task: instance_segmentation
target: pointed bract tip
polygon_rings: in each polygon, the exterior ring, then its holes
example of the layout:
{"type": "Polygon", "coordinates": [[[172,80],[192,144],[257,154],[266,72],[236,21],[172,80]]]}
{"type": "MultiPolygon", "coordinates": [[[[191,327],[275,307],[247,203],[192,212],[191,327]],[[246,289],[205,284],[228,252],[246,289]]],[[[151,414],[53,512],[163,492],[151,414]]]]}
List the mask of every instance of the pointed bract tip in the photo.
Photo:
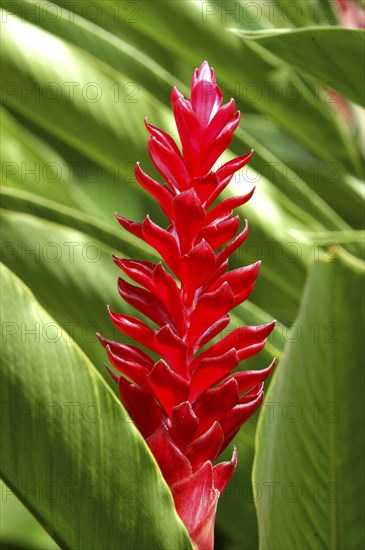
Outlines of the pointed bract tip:
{"type": "Polygon", "coordinates": [[[106,368],[110,375],[117,384],[118,384],[119,378],[109,366],[105,363],[104,364],[105,368],[106,368]]]}
{"type": "Polygon", "coordinates": [[[147,115],[144,119],[144,123],[147,130],[150,132],[150,130],[152,126],[153,125],[149,124],[147,117],[147,115]]]}
{"type": "Polygon", "coordinates": [[[101,344],[105,347],[106,345],[106,341],[104,337],[98,332],[96,332],[96,335],[101,344]]]}
{"type": "Polygon", "coordinates": [[[268,374],[272,374],[271,373],[277,365],[278,361],[279,360],[275,357],[272,361],[270,365],[267,368],[268,374]]]}
{"type": "Polygon", "coordinates": [[[203,80],[210,82],[213,84],[216,84],[216,81],[214,69],[209,66],[208,62],[205,59],[200,66],[199,68],[195,69],[194,73],[193,74],[191,86],[192,88],[199,82],[203,80]]]}
{"type": "Polygon", "coordinates": [[[114,254],[112,254],[112,259],[116,265],[120,265],[119,264],[121,260],[121,259],[114,254]]]}

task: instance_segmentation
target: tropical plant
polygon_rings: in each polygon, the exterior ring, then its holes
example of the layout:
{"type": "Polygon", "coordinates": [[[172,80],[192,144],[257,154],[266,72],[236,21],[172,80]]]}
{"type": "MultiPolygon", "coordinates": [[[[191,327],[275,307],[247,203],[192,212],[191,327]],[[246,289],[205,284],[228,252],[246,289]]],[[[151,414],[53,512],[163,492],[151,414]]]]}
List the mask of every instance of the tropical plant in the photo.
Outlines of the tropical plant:
{"type": "MultiPolygon", "coordinates": [[[[177,138],[168,102],[171,89],[175,84],[187,98],[191,71],[206,58],[214,68],[226,102],[232,97],[244,116],[227,151],[218,162],[226,163],[254,148],[255,153],[223,193],[223,200],[244,194],[246,185],[257,186],[251,202],[236,208],[241,220],[250,220],[250,234],[244,246],[231,255],[230,270],[262,260],[261,272],[250,298],[234,309],[230,324],[215,338],[223,338],[239,327],[279,320],[263,351],[244,362],[244,369],[260,371],[275,355],[279,360],[262,407],[233,438],[241,460],[218,506],[214,548],[359,548],[364,547],[363,510],[360,487],[364,480],[360,449],[364,428],[361,420],[364,385],[361,344],[364,327],[360,307],[364,291],[363,170],[363,31],[348,26],[362,26],[361,3],[320,1],[304,3],[279,0],[261,3],[246,2],[98,1],[91,2],[4,0],[2,6],[2,117],[2,318],[1,415],[2,537],[5,544],[30,548],[192,548],[188,534],[175,509],[173,497],[149,448],[118,398],[118,389],[104,365],[105,354],[95,334],[128,346],[133,342],[112,329],[104,305],[121,310],[115,285],[119,273],[110,256],[156,263],[158,256],[148,245],[119,231],[112,214],[116,210],[131,219],[142,220],[148,212],[155,223],[165,227],[164,217],[150,195],[136,183],[133,172],[136,160],[148,165],[144,116],[177,138]]],[[[132,315],[132,308],[124,304],[123,314],[132,315]]],[[[152,168],[151,174],[157,181],[160,175],[152,168]]]]}

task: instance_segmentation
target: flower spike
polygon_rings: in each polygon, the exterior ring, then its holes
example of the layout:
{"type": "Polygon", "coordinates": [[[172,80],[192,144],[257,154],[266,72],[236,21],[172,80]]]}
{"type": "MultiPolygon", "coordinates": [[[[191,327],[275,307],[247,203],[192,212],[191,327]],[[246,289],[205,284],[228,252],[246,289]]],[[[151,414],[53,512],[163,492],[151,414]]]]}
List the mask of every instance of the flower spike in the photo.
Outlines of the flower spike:
{"type": "Polygon", "coordinates": [[[171,102],[181,143],[181,152],[173,139],[162,130],[145,121],[149,134],[148,151],[154,165],[164,180],[164,185],[149,177],[137,163],[135,173],[138,183],[156,199],[168,220],[167,228],[158,227],[148,216],[140,224],[116,215],[123,228],[155,249],[164,262],[155,263],[147,261],[112,258],[124,274],[138,287],[120,277],[118,287],[121,297],[150,320],[151,326],[137,318],[109,311],[112,322],[122,332],[158,356],[157,361],[136,346],[118,343],[99,337],[111,364],[118,373],[109,371],[118,383],[121,401],[148,444],[172,493],[177,511],[198,550],[212,550],[214,543],[214,524],[218,498],[230,480],[237,464],[237,452],[234,447],[232,461],[213,464],[237,433],[241,425],[257,410],[263,399],[263,384],[275,366],[275,360],[264,370],[231,372],[244,360],[261,351],[276,322],[260,326],[248,326],[237,328],[214,343],[210,343],[229,323],[229,311],[247,299],[253,289],[261,262],[229,271],[228,258],[247,239],[248,224],[239,232],[239,217],[234,215],[234,209],[246,203],[253,194],[253,189],[237,197],[213,204],[236,172],[250,160],[253,151],[228,162],[216,170],[212,167],[229,145],[240,118],[233,99],[222,106],[223,95],[216,83],[215,72],[205,60],[192,76],[190,99],[186,99],[175,87],[171,94],[171,102]]]}

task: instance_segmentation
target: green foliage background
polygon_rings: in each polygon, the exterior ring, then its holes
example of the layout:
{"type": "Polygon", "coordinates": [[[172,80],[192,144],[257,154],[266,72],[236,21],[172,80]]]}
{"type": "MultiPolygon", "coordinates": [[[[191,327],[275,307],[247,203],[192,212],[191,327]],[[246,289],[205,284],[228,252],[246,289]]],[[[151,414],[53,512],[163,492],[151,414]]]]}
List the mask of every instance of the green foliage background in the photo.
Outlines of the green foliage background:
{"type": "Polygon", "coordinates": [[[231,326],[261,323],[276,317],[278,323],[262,354],[240,366],[244,368],[263,368],[275,354],[280,360],[261,413],[245,425],[235,440],[239,453],[239,465],[230,485],[221,498],[216,523],[216,548],[226,550],[264,548],[360,548],[364,546],[361,500],[364,419],[361,404],[364,388],[362,339],[364,328],[361,306],[364,288],[364,188],[363,184],[364,96],[364,32],[338,26],[337,5],[326,0],[253,2],[127,1],[94,0],[90,2],[3,0],[2,7],[1,67],[2,249],[3,268],[1,474],[8,487],[1,485],[1,539],[6,547],[35,548],[191,548],[188,536],[175,512],[170,493],[150,452],[115,396],[116,389],[104,367],[105,355],[95,336],[96,330],[115,338],[104,304],[128,312],[115,290],[118,272],[110,257],[113,252],[131,258],[155,258],[154,252],[118,228],[113,212],[141,221],[148,211],[156,222],[165,223],[155,204],[133,180],[133,167],[137,160],[153,175],[147,152],[144,118],[176,135],[168,101],[173,84],[187,95],[192,71],[206,58],[215,70],[226,100],[233,96],[243,116],[227,157],[256,150],[249,169],[233,180],[226,194],[239,194],[256,183],[255,196],[238,214],[250,221],[250,239],[232,259],[232,267],[262,259],[261,272],[251,299],[233,312],[231,326]],[[71,482],[76,489],[72,498],[68,489],[71,482]],[[255,456],[253,485],[250,477],[255,456]],[[35,515],[37,522],[19,501],[35,515]]]}

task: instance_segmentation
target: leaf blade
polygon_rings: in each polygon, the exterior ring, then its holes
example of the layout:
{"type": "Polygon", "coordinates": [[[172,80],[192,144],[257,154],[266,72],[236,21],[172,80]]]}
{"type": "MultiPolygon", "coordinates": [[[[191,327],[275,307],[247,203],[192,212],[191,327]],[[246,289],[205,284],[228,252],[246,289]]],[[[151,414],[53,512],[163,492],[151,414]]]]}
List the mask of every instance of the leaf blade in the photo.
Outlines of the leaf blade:
{"type": "Polygon", "coordinates": [[[287,347],[282,364],[276,373],[267,396],[267,405],[278,405],[276,418],[261,417],[257,434],[258,451],[255,460],[253,479],[263,490],[263,497],[257,503],[259,522],[260,548],[286,547],[295,548],[357,548],[363,545],[365,538],[361,507],[356,497],[358,485],[365,479],[358,451],[364,436],[364,427],[357,421],[361,414],[361,398],[364,387],[364,379],[361,367],[364,320],[357,303],[363,298],[364,263],[342,251],[333,262],[320,262],[313,267],[306,289],[296,325],[302,330],[301,337],[287,347]],[[321,331],[313,340],[313,324],[321,331]]]}
{"type": "Polygon", "coordinates": [[[291,30],[287,29],[278,29],[267,31],[258,31],[252,32],[234,31],[247,40],[253,40],[285,61],[310,74],[331,88],[335,89],[351,101],[365,107],[364,80],[361,55],[365,44],[365,34],[360,30],[335,27],[306,27],[308,28],[291,30]]]}
{"type": "Polygon", "coordinates": [[[1,423],[2,441],[2,475],[6,481],[43,523],[62,547],[85,548],[119,548],[121,543],[131,547],[191,548],[188,536],[174,509],[172,497],[157,467],[142,438],[132,424],[124,421],[125,413],[119,401],[78,347],[64,336],[52,343],[52,337],[43,335],[39,341],[32,341],[32,336],[22,339],[20,328],[26,318],[29,326],[57,326],[50,316],[41,308],[27,288],[9,269],[2,267],[2,281],[5,292],[3,319],[6,328],[7,344],[4,348],[2,367],[2,399],[7,405],[5,420],[1,423]],[[27,421],[19,415],[18,405],[23,403],[27,421]],[[65,416],[67,405],[74,404],[73,416],[65,416]],[[74,498],[69,491],[71,486],[75,489],[74,498]],[[77,409],[84,410],[85,416],[78,414],[77,409]],[[119,419],[112,414],[121,414],[119,419]]]}

